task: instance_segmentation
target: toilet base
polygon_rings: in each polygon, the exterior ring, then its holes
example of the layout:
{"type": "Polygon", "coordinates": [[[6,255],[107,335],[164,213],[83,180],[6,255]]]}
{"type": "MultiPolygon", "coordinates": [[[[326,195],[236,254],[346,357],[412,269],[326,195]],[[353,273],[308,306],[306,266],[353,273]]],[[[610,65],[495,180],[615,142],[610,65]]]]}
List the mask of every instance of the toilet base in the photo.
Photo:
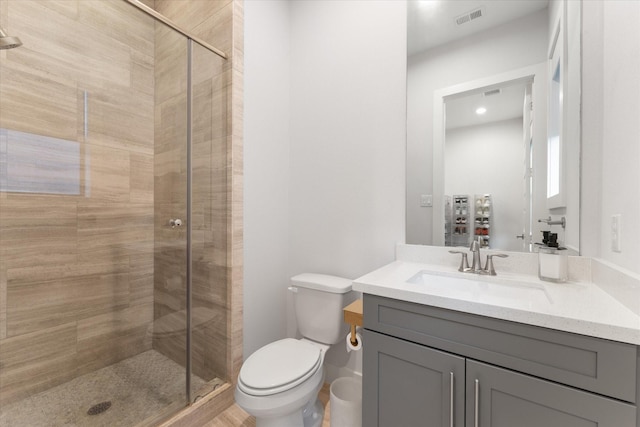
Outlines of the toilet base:
{"type": "Polygon", "coordinates": [[[322,424],[324,413],[324,408],[320,400],[316,398],[315,402],[311,402],[304,408],[303,413],[303,423],[304,427],[320,427],[322,424]]]}
{"type": "Polygon", "coordinates": [[[309,402],[301,411],[281,417],[275,418],[256,418],[256,427],[320,427],[322,424],[324,412],[324,408],[320,400],[318,399],[313,402],[309,402]]]}

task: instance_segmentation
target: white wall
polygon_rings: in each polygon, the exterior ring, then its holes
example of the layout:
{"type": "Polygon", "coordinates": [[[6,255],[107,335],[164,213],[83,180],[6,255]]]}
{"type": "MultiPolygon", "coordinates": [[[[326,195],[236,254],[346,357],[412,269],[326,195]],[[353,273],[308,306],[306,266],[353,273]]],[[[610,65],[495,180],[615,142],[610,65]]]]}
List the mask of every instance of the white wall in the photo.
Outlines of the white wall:
{"type": "Polygon", "coordinates": [[[601,62],[604,54],[603,25],[603,2],[593,2],[588,4],[583,4],[582,57],[582,74],[581,161],[582,165],[581,174],[581,237],[580,242],[582,255],[593,257],[599,256],[601,244],[602,169],[603,147],[602,141],[603,135],[602,129],[603,81],[604,70],[601,62]]]}
{"type": "MultiPolygon", "coordinates": [[[[245,6],[245,305],[245,357],[264,343],[286,335],[284,306],[289,277],[300,272],[318,272],[354,278],[394,260],[395,243],[404,241],[406,58],[406,3],[402,1],[306,1],[282,2],[247,0],[245,6]]],[[[348,358],[343,344],[332,351],[327,360],[331,365],[358,369],[357,357],[348,358]]]]}
{"type": "MultiPolygon", "coordinates": [[[[430,208],[419,207],[420,194],[432,194],[433,95],[435,90],[536,64],[546,60],[548,18],[545,10],[535,14],[468,38],[463,39],[409,58],[407,82],[408,89],[407,102],[407,148],[409,155],[407,161],[407,243],[428,244],[432,243],[432,212],[430,208]]],[[[536,115],[543,119],[547,113],[536,115]]]]}
{"type": "Polygon", "coordinates": [[[404,242],[404,201],[406,57],[406,4],[395,1],[357,1],[305,1],[292,3],[291,158],[291,273],[315,271],[355,278],[394,259],[393,242],[404,242]]]}
{"type": "Polygon", "coordinates": [[[289,49],[290,31],[290,19],[289,2],[285,1],[246,1],[245,5],[244,154],[244,343],[243,350],[245,358],[261,346],[283,337],[286,332],[286,290],[289,280],[289,189],[290,131],[289,127],[290,105],[290,53],[289,49]]]}
{"type": "MultiPolygon", "coordinates": [[[[580,171],[581,129],[581,106],[581,56],[575,53],[581,52],[581,2],[573,1],[566,1],[566,8],[567,49],[568,53],[566,74],[568,82],[566,90],[563,95],[564,110],[563,123],[565,143],[565,167],[567,171],[580,171]]],[[[565,216],[567,223],[562,240],[568,248],[578,251],[580,246],[580,173],[569,173],[565,175],[566,194],[566,208],[560,214],[565,216]]],[[[552,231],[558,230],[559,236],[563,233],[557,226],[552,231]]]]}
{"type": "MultiPolygon", "coordinates": [[[[522,240],[518,240],[514,237],[522,233],[523,187],[524,142],[522,118],[518,118],[476,126],[463,127],[446,131],[445,154],[445,162],[448,166],[445,170],[445,195],[462,194],[471,195],[471,206],[475,195],[488,193],[492,194],[491,246],[501,250],[518,251],[522,249],[522,240]]],[[[474,219],[471,215],[471,224],[467,224],[473,235],[475,228],[474,219]]]]}
{"type": "Polygon", "coordinates": [[[640,77],[640,28],[636,25],[640,17],[640,2],[609,0],[604,2],[583,2],[583,20],[585,27],[583,46],[583,109],[582,132],[583,138],[582,209],[583,215],[581,234],[589,241],[583,245],[583,254],[600,257],[632,272],[640,273],[640,175],[640,77]],[[615,214],[622,214],[621,253],[613,252],[611,248],[611,216],[615,214]]]}

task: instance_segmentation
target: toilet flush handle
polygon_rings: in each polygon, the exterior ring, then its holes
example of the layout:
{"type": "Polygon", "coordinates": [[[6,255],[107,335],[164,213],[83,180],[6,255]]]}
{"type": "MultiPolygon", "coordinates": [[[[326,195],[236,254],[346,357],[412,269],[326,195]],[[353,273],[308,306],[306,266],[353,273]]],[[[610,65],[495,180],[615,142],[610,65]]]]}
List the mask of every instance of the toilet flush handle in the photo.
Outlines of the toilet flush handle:
{"type": "Polygon", "coordinates": [[[287,288],[289,289],[288,290],[294,293],[297,293],[298,292],[298,288],[296,287],[291,286],[287,288]]]}

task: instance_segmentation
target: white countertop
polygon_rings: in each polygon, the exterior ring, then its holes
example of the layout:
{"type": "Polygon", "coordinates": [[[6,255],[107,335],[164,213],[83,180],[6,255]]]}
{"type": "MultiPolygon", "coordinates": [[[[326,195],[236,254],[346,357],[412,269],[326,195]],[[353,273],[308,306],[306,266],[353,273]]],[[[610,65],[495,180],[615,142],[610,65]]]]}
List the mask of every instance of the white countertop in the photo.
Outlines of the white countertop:
{"type": "Polygon", "coordinates": [[[535,276],[499,272],[497,276],[483,276],[467,273],[460,273],[448,266],[434,265],[415,262],[396,261],[357,279],[353,282],[353,289],[364,293],[500,319],[633,344],[640,345],[640,315],[632,311],[596,284],[577,282],[555,283],[541,281],[535,276]]]}

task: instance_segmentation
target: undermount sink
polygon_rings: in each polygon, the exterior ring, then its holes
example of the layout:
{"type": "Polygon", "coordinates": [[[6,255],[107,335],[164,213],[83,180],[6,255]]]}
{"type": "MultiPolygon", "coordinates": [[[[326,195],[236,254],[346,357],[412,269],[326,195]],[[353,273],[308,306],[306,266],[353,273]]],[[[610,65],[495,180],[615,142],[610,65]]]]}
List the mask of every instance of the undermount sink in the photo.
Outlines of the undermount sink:
{"type": "Polygon", "coordinates": [[[530,304],[549,303],[551,300],[543,284],[519,278],[511,278],[465,273],[450,273],[421,270],[406,281],[411,284],[423,286],[428,289],[430,293],[443,296],[470,299],[480,301],[486,299],[507,301],[507,300],[530,304]]]}

